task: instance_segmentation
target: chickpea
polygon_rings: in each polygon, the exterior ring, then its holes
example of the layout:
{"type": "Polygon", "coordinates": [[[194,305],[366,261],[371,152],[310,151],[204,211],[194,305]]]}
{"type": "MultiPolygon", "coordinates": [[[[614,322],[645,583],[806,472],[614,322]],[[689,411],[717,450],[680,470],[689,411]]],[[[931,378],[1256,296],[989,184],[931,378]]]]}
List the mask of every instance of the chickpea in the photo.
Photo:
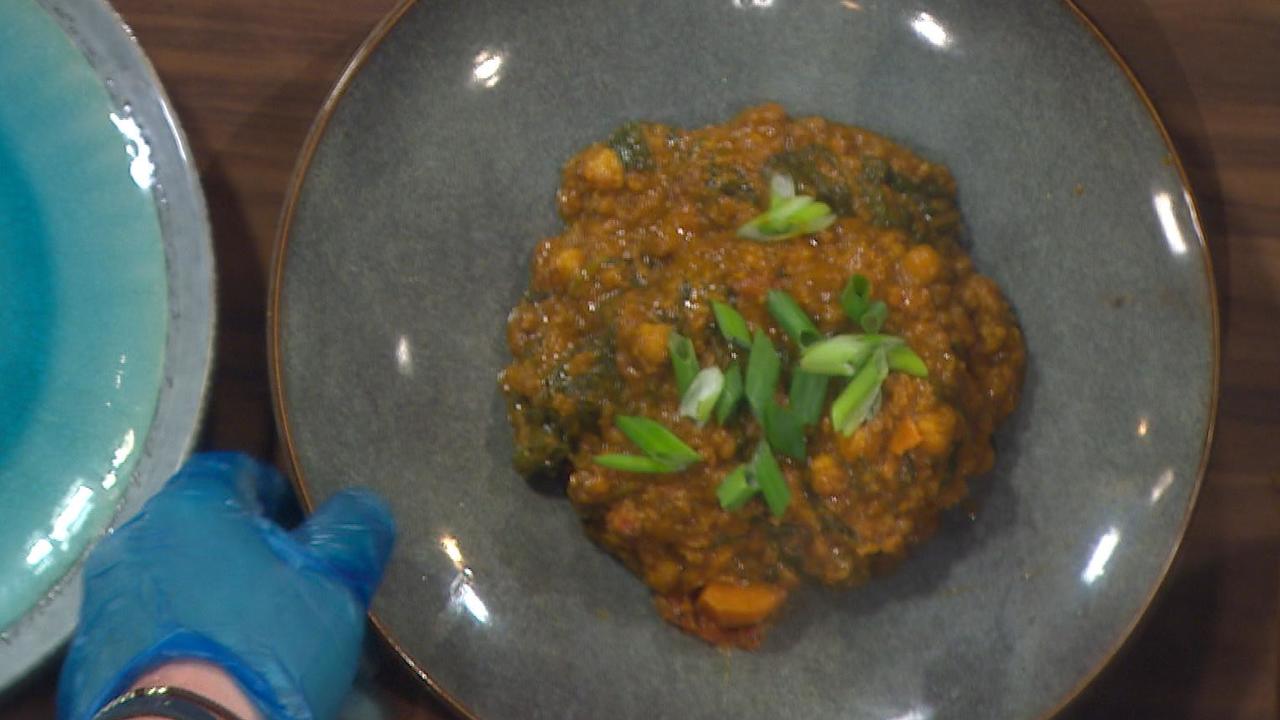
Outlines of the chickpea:
{"type": "Polygon", "coordinates": [[[848,479],[847,475],[834,457],[828,454],[823,454],[813,458],[810,464],[810,484],[814,491],[822,495],[829,496],[841,494],[846,490],[848,479]]]}
{"type": "Polygon", "coordinates": [[[634,338],[633,353],[651,369],[657,368],[668,360],[668,341],[672,329],[670,325],[659,323],[642,323],[638,328],[634,338]]]}
{"type": "Polygon", "coordinates": [[[910,279],[919,285],[927,285],[936,280],[941,270],[941,260],[937,252],[930,245],[920,244],[910,249],[900,261],[902,268],[910,279]]]}
{"type": "Polygon", "coordinates": [[[577,247],[570,247],[558,252],[552,260],[555,276],[562,288],[578,277],[585,264],[585,252],[577,247]]]}
{"type": "Polygon", "coordinates": [[[624,169],[620,159],[614,151],[606,147],[598,146],[587,151],[583,154],[579,171],[583,178],[590,184],[603,189],[621,189],[624,184],[624,169]]]}
{"type": "Polygon", "coordinates": [[[1008,328],[1000,323],[993,320],[988,320],[984,319],[979,325],[978,330],[981,341],[981,351],[991,354],[996,352],[1003,346],[1008,334],[1008,328]]]}
{"type": "Polygon", "coordinates": [[[679,581],[682,570],[679,564],[672,560],[664,558],[656,562],[646,570],[646,583],[660,593],[672,591],[679,581]]]}

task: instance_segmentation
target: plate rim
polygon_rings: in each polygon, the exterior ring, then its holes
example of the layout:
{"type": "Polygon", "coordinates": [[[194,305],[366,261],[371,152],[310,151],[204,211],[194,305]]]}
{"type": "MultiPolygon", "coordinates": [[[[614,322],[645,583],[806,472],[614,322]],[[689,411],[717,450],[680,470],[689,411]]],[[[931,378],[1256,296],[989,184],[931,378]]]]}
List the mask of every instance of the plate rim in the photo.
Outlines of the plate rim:
{"type": "MultiPolygon", "coordinates": [[[[1137,629],[1149,618],[1152,605],[1167,587],[1171,570],[1177,561],[1190,524],[1199,507],[1199,499],[1210,459],[1219,408],[1221,373],[1221,330],[1220,305],[1213,263],[1199,205],[1180,154],[1161,115],[1144,86],[1115,45],[1090,16],[1073,0],[1050,0],[1062,5],[1106,51],[1146,110],[1166,150],[1186,198],[1197,249],[1202,260],[1210,309],[1211,343],[1210,394],[1199,463],[1186,508],[1167,557],[1163,560],[1157,577],[1140,606],[1100,658],[1038,720],[1051,720],[1075,703],[1136,635],[1137,629]]],[[[283,459],[290,482],[306,514],[316,509],[301,467],[290,424],[281,347],[281,311],[284,275],[292,224],[308,171],[333,116],[359,73],[408,11],[419,4],[419,0],[399,0],[396,6],[380,19],[348,60],[308,130],[289,179],[276,229],[267,310],[268,370],[276,427],[285,449],[283,459]]],[[[419,662],[397,642],[383,620],[371,609],[366,613],[379,638],[435,695],[466,720],[485,720],[443,688],[419,662]]]]}
{"type": "Polygon", "coordinates": [[[83,589],[82,571],[85,558],[99,539],[127,521],[173,474],[197,444],[207,409],[216,334],[216,273],[208,209],[188,138],[156,70],[126,22],[107,0],[33,0],[34,11],[47,13],[104,86],[112,104],[132,104],[134,117],[148,120],[142,129],[155,153],[157,177],[164,171],[160,163],[168,163],[175,182],[155,186],[149,200],[155,211],[164,255],[169,310],[154,414],[126,490],[120,498],[103,533],[92,539],[81,555],[32,608],[5,630],[4,654],[23,657],[11,665],[0,665],[0,696],[6,696],[29,680],[39,668],[45,667],[70,638],[78,621],[83,589]],[[118,94],[135,84],[135,93],[127,99],[118,94]],[[108,79],[109,69],[120,71],[108,79]],[[172,382],[179,375],[186,382],[172,382]]]}

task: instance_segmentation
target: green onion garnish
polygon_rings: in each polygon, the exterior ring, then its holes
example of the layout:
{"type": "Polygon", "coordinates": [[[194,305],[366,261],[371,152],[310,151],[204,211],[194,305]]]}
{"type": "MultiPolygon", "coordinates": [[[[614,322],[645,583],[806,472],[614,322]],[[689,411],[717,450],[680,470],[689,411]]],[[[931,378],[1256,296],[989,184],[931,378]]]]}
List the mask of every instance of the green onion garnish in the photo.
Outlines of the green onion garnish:
{"type": "Polygon", "coordinates": [[[727,341],[738,345],[743,348],[748,348],[751,344],[751,336],[746,321],[738,311],[726,303],[712,300],[712,309],[718,328],[727,341]]]}
{"type": "Polygon", "coordinates": [[[751,483],[745,466],[739,466],[722,480],[717,489],[716,494],[721,507],[726,510],[736,510],[740,508],[758,492],[759,488],[751,483]]]}
{"type": "Polygon", "coordinates": [[[779,452],[797,460],[804,460],[806,455],[806,441],[803,421],[791,408],[782,406],[771,400],[765,407],[762,422],[769,445],[779,452]]]}
{"type": "Polygon", "coordinates": [[[700,369],[692,342],[686,337],[673,330],[670,334],[668,340],[668,349],[677,384],[678,391],[682,397],[687,392],[689,385],[700,369]]]}
{"type": "Polygon", "coordinates": [[[672,467],[650,457],[621,454],[605,454],[594,456],[593,461],[600,466],[620,471],[640,473],[666,473],[675,471],[672,467]]]}
{"type": "Polygon", "coordinates": [[[761,442],[757,447],[752,461],[751,472],[770,510],[775,517],[779,517],[783,515],[790,501],[790,491],[783,474],[767,442],[761,442]]]}
{"type": "Polygon", "coordinates": [[[792,177],[788,175],[779,173],[771,176],[770,181],[770,209],[774,209],[784,200],[792,198],[796,196],[796,190],[795,183],[792,177]]]}
{"type": "Polygon", "coordinates": [[[805,348],[821,339],[821,335],[813,322],[793,297],[784,291],[775,289],[769,291],[766,297],[766,308],[782,328],[801,349],[805,348]]]}
{"type": "MultiPolygon", "coordinates": [[[[815,198],[807,196],[794,196],[782,199],[775,203],[771,201],[770,210],[766,213],[767,219],[759,226],[762,231],[770,235],[775,235],[785,231],[785,225],[789,224],[797,213],[807,208],[815,202],[815,198]]],[[[779,239],[773,237],[764,239],[779,239]]]]}
{"type": "Polygon", "coordinates": [[[868,333],[879,333],[888,315],[888,308],[884,302],[878,300],[871,303],[858,321],[863,330],[868,333]]]}
{"type": "Polygon", "coordinates": [[[887,351],[887,361],[890,370],[901,372],[917,377],[923,378],[928,377],[928,369],[921,357],[909,347],[904,344],[892,348],[887,351]]]}
{"type": "Polygon", "coordinates": [[[738,361],[732,361],[724,374],[724,384],[715,408],[716,422],[723,426],[734,412],[742,399],[744,390],[743,383],[743,376],[738,361]]]}
{"type": "Polygon", "coordinates": [[[834,223],[836,218],[830,207],[812,197],[794,195],[794,183],[790,177],[774,176],[770,181],[771,195],[768,210],[741,226],[737,232],[738,236],[746,239],[764,242],[778,241],[821,231],[834,223]]]}
{"type": "Polygon", "coordinates": [[[650,458],[668,466],[669,471],[677,471],[701,460],[701,456],[661,424],[644,417],[619,415],[615,421],[617,427],[650,458]]]}
{"type": "Polygon", "coordinates": [[[725,384],[724,374],[716,367],[712,366],[699,371],[690,384],[682,398],[679,410],[680,415],[694,419],[700,428],[710,417],[725,384]]]}
{"type": "Polygon", "coordinates": [[[885,346],[895,346],[903,342],[896,337],[881,335],[860,335],[846,334],[832,337],[810,346],[803,352],[799,364],[800,369],[810,373],[831,376],[853,376],[875,349],[885,346]]]}
{"type": "Polygon", "coordinates": [[[850,435],[871,415],[879,400],[880,388],[889,371],[886,354],[883,348],[878,348],[872,355],[871,360],[862,366],[834,401],[831,410],[831,416],[833,427],[844,435],[850,435]]]}
{"type": "Polygon", "coordinates": [[[762,330],[756,329],[750,349],[745,377],[745,395],[757,419],[761,418],[765,407],[773,398],[781,370],[781,362],[774,347],[769,338],[762,330]]]}
{"type": "Polygon", "coordinates": [[[826,398],[829,381],[827,376],[812,373],[797,369],[793,370],[789,390],[789,406],[799,418],[804,425],[811,425],[819,421],[826,398]]]}
{"type": "Polygon", "coordinates": [[[888,309],[883,301],[871,301],[871,283],[865,275],[855,274],[850,279],[841,293],[840,302],[847,316],[861,327],[866,333],[879,333],[888,314],[888,309]]]}
{"type": "Polygon", "coordinates": [[[871,304],[870,295],[871,285],[869,279],[861,274],[854,274],[847,283],[840,296],[840,303],[846,314],[853,322],[858,323],[871,304]]]}
{"type": "MultiPolygon", "coordinates": [[[[824,339],[811,319],[792,296],[781,290],[769,291],[765,304],[772,317],[801,350],[798,362],[792,369],[787,404],[775,400],[782,359],[767,333],[757,328],[747,342],[748,326],[740,314],[726,303],[713,302],[713,311],[723,336],[734,345],[750,347],[744,375],[736,359],[723,374],[713,367],[698,372],[682,401],[681,413],[703,424],[713,409],[719,423],[725,424],[745,395],[764,435],[748,465],[736,467],[716,488],[717,499],[724,510],[738,510],[759,492],[775,518],[783,516],[792,495],[774,453],[780,453],[801,462],[806,459],[806,428],[819,420],[826,402],[831,376],[851,378],[829,407],[833,427],[847,437],[879,410],[884,382],[890,370],[927,378],[928,369],[922,358],[899,337],[879,333],[889,313],[885,302],[871,299],[871,283],[864,275],[854,274],[840,295],[841,307],[866,334],[844,334],[824,339]]],[[[795,196],[791,178],[773,178],[770,210],[805,219],[812,204],[795,196]]],[[[650,467],[645,458],[619,456],[630,467],[650,467]]],[[[654,457],[659,465],[673,460],[673,456],[654,457]]],[[[678,335],[673,334],[673,363],[675,356],[678,335]]]]}
{"type": "Polygon", "coordinates": [[[821,226],[816,230],[808,230],[805,232],[817,232],[835,222],[835,216],[827,204],[820,202],[811,202],[793,212],[789,219],[794,224],[802,227],[821,226]]]}

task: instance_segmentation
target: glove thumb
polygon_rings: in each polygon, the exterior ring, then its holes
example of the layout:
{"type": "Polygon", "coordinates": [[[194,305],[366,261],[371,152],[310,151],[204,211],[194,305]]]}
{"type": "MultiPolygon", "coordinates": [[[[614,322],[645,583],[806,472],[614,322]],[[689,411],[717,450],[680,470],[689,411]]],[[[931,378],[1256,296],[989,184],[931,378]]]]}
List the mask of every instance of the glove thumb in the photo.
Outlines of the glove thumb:
{"type": "Polygon", "coordinates": [[[323,503],[309,519],[291,533],[304,551],[332,569],[366,608],[381,579],[396,535],[395,523],[387,503],[375,493],[364,490],[344,490],[323,503]]]}

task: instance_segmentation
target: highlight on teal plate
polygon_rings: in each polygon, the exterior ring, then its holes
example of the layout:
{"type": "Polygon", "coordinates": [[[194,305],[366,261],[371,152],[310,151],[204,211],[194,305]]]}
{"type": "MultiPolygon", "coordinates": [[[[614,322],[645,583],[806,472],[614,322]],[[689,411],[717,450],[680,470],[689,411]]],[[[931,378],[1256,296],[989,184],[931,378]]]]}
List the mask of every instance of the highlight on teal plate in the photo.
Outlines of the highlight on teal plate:
{"type": "Polygon", "coordinates": [[[47,595],[111,521],[145,442],[159,396],[167,329],[166,259],[151,189],[154,173],[148,146],[129,114],[117,111],[81,53],[35,0],[6,0],[0,4],[0,232],[0,484],[0,630],[9,629],[47,595]]]}

